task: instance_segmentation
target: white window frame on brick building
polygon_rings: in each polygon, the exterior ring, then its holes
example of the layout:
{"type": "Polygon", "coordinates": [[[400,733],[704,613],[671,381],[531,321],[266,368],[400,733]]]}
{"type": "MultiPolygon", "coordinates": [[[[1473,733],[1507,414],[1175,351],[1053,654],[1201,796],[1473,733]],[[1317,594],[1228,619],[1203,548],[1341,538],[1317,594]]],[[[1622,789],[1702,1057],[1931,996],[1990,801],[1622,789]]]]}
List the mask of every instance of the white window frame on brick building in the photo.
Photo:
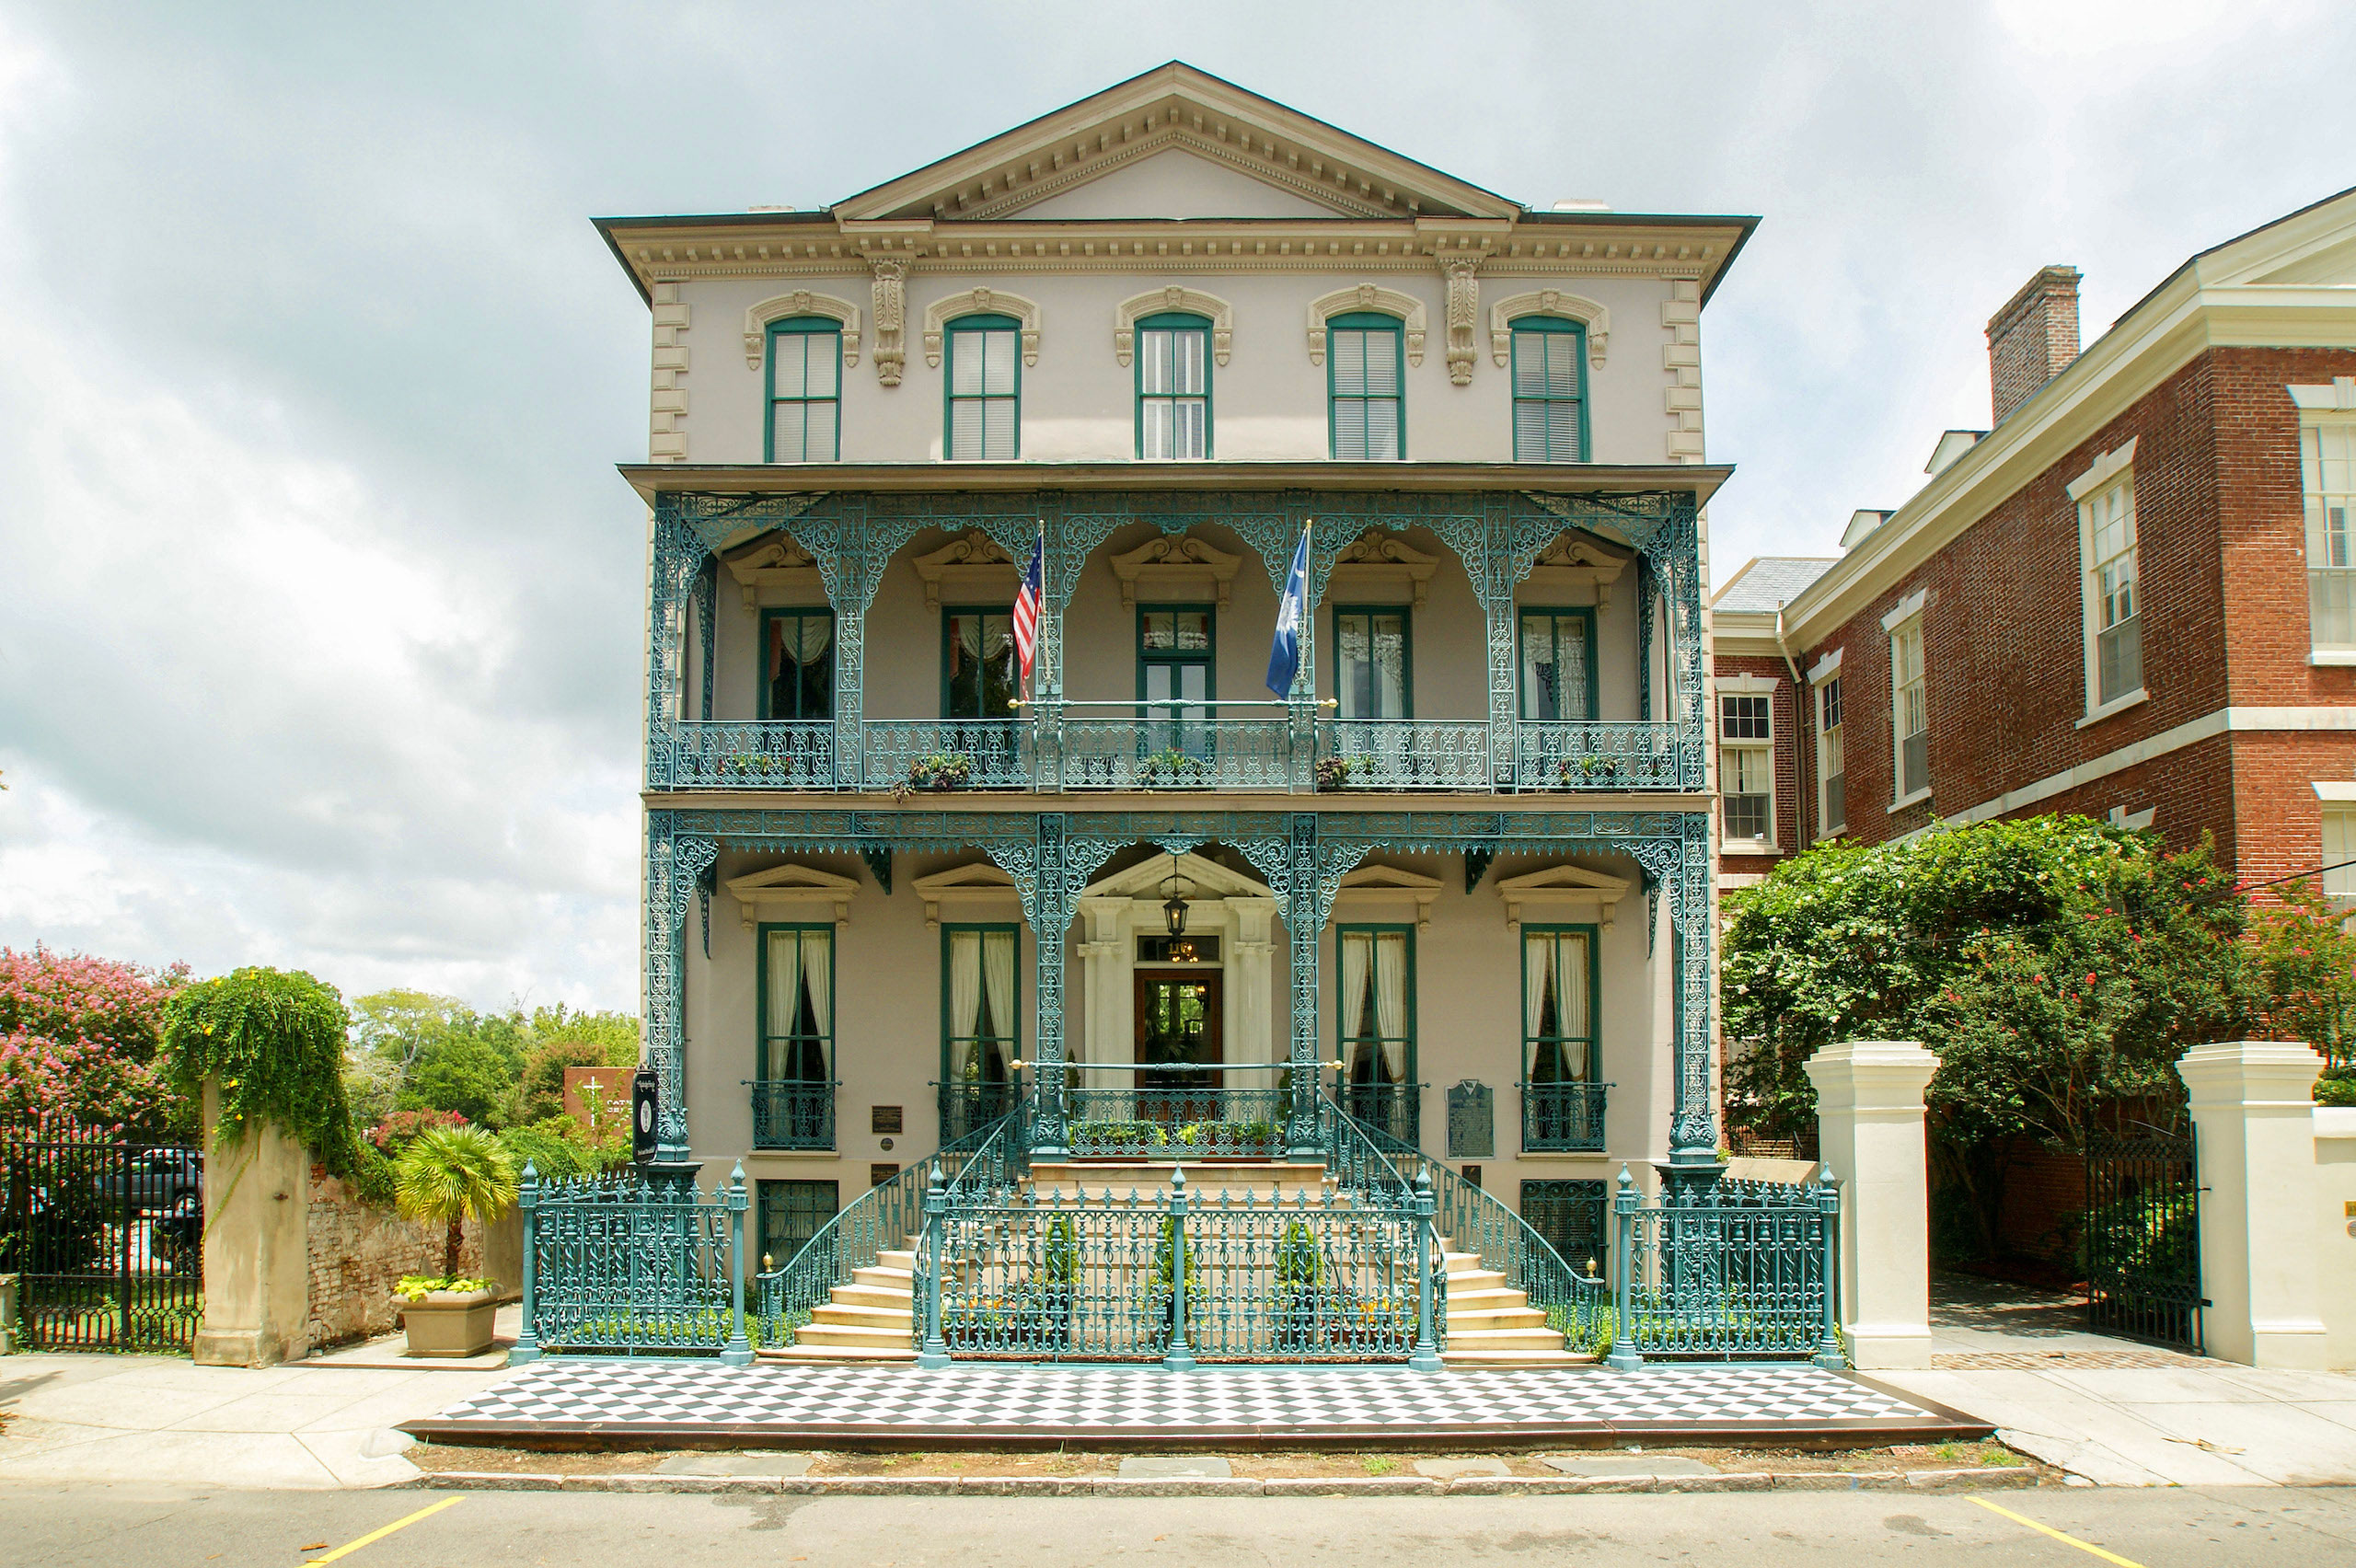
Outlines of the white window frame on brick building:
{"type": "Polygon", "coordinates": [[[1714,683],[1718,714],[1722,850],[1730,853],[1773,853],[1777,851],[1774,749],[1774,703],[1780,680],[1768,676],[1738,674],[1717,677],[1714,683]],[[1756,816],[1764,832],[1736,832],[1738,820],[1747,827],[1756,816]]]}
{"type": "Polygon", "coordinates": [[[2300,447],[2310,610],[2311,664],[2356,665],[2356,377],[2339,377],[2327,386],[2291,386],[2287,390],[2301,412],[2300,447]]]}
{"type": "Polygon", "coordinates": [[[1927,663],[1923,622],[1926,591],[1918,589],[1902,599],[1881,621],[1889,640],[1890,704],[1893,798],[1888,811],[1895,813],[1929,798],[1932,789],[1928,756],[1927,663]],[[1910,744],[1920,744],[1920,783],[1908,790],[1907,753],[1910,744]]]}
{"type": "Polygon", "coordinates": [[[1819,839],[1829,839],[1845,832],[1845,738],[1841,669],[1842,651],[1835,650],[1818,662],[1808,672],[1817,733],[1816,757],[1819,839]]]}
{"type": "Polygon", "coordinates": [[[2085,712],[2079,726],[2095,723],[2147,698],[2140,614],[2142,607],[2133,466],[2135,438],[2101,455],[2066,489],[2077,510],[2081,549],[2085,666],[2085,712]]]}
{"type": "Polygon", "coordinates": [[[2320,802],[2320,825],[2317,865],[2323,869],[2321,880],[2326,896],[2356,903],[2356,865],[2342,864],[2356,860],[2356,780],[2317,780],[2312,786],[2320,802]]]}

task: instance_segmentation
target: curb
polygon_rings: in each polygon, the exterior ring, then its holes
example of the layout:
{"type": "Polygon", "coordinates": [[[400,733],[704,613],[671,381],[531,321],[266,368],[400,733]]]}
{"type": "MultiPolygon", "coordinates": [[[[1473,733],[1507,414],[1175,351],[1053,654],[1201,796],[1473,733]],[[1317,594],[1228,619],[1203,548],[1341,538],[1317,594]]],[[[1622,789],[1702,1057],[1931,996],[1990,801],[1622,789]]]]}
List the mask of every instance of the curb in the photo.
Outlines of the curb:
{"type": "Polygon", "coordinates": [[[406,1490],[665,1493],[789,1494],[808,1496],[1199,1497],[1503,1496],[1810,1491],[1963,1492],[2035,1487],[2038,1477],[2026,1467],[1911,1471],[1737,1473],[1711,1476],[1464,1477],[1447,1482],[1419,1477],[1180,1478],[1157,1479],[934,1476],[735,1477],[642,1474],[598,1475],[453,1471],[426,1474],[399,1485],[406,1490]]]}

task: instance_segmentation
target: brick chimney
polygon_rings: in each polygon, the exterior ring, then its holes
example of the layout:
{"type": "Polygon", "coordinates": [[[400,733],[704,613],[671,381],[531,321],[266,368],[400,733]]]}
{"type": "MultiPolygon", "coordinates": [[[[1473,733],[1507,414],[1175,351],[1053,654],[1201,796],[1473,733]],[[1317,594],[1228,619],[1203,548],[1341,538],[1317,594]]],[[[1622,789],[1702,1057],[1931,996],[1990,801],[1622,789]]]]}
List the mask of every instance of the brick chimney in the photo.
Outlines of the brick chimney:
{"type": "Polygon", "coordinates": [[[1994,421],[2000,422],[2076,357],[2080,347],[2078,288],[2082,274],[2068,265],[2050,265],[2039,270],[1987,324],[1994,421]]]}

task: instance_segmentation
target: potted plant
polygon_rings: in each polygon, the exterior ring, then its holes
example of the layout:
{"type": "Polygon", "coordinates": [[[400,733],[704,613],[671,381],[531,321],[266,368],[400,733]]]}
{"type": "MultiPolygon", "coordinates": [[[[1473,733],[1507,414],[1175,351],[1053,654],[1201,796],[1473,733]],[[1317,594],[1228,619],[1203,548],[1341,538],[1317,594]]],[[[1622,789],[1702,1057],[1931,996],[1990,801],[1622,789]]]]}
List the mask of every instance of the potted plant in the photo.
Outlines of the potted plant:
{"type": "Polygon", "coordinates": [[[910,766],[908,780],[911,789],[939,792],[954,790],[964,787],[970,779],[971,761],[967,756],[959,754],[933,753],[916,759],[910,766]]]}
{"type": "Polygon", "coordinates": [[[1149,755],[1144,760],[1141,767],[1142,781],[1149,785],[1162,782],[1184,784],[1199,775],[1204,767],[1203,760],[1180,748],[1172,746],[1149,755]]]}
{"type": "Polygon", "coordinates": [[[1610,756],[1588,755],[1576,758],[1565,757],[1558,762],[1556,770],[1558,788],[1572,789],[1599,780],[1608,783],[1615,781],[1619,771],[1619,759],[1610,756]]]}
{"type": "Polygon", "coordinates": [[[1353,774],[1366,770],[1363,763],[1356,760],[1341,757],[1329,757],[1318,761],[1315,770],[1315,787],[1320,791],[1335,791],[1349,788],[1353,774]]]}
{"type": "Polygon", "coordinates": [[[405,1276],[397,1288],[410,1356],[468,1357],[490,1348],[494,1336],[497,1281],[459,1276],[457,1268],[465,1219],[471,1216],[486,1224],[505,1213],[517,1198],[518,1182],[513,1161],[492,1135],[475,1125],[430,1127],[421,1132],[402,1153],[395,1168],[396,1207],[405,1218],[445,1226],[444,1271],[440,1276],[405,1276]]]}

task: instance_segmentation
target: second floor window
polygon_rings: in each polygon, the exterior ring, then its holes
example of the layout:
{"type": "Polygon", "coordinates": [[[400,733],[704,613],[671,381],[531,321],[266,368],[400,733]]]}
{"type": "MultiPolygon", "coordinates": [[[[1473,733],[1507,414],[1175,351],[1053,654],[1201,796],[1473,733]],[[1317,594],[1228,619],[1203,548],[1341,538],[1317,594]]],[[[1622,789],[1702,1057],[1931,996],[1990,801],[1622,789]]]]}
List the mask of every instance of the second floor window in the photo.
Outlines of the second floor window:
{"type": "Polygon", "coordinates": [[[1391,460],[1403,457],[1403,324],[1397,317],[1371,313],[1352,313],[1332,317],[1327,321],[1331,456],[1346,460],[1391,460]]]}
{"type": "Polygon", "coordinates": [[[2086,559],[2086,599],[2090,686],[2087,706],[2090,712],[2143,689],[2134,488],[2131,474],[2081,502],[2080,509],[2086,559]]]}
{"type": "Polygon", "coordinates": [[[766,442],[768,462],[832,462],[839,457],[839,375],[841,361],[840,323],[827,317],[794,317],[769,325],[768,378],[769,416],[766,442]]]}
{"type": "Polygon", "coordinates": [[[962,317],[946,325],[947,400],[945,455],[951,460],[1013,459],[1020,456],[1020,323],[1012,317],[987,315],[962,317]]]}
{"type": "Polygon", "coordinates": [[[762,617],[762,678],[760,684],[760,719],[778,721],[825,721],[833,718],[834,625],[832,612],[821,609],[780,609],[765,611],[762,617]]]}
{"type": "Polygon", "coordinates": [[[1211,710],[1203,704],[1215,695],[1214,611],[1210,605],[1143,607],[1138,611],[1138,696],[1152,705],[1143,709],[1149,751],[1178,750],[1198,755],[1210,741],[1206,722],[1211,710]]]}
{"type": "Polygon", "coordinates": [[[1895,782],[1894,801],[1904,802],[1930,789],[1927,744],[1927,688],[1922,618],[1919,614],[1893,628],[1890,638],[1895,782]]]}
{"type": "Polygon", "coordinates": [[[1011,721],[1018,717],[1011,704],[1017,695],[1017,676],[1011,610],[1000,608],[956,608],[944,612],[943,683],[943,718],[1011,721]]]}
{"type": "Polygon", "coordinates": [[[1768,695],[1729,695],[1720,698],[1721,790],[1723,807],[1723,831],[1725,839],[1773,842],[1773,793],[1772,697],[1768,695]]]}
{"type": "Polygon", "coordinates": [[[2323,892],[2331,898],[2356,897],[2356,804],[2326,801],[2321,808],[2321,838],[2320,843],[2323,892]]]}
{"type": "Polygon", "coordinates": [[[2301,436],[2312,650],[2356,654],[2356,421],[2304,423],[2301,436]]]}
{"type": "Polygon", "coordinates": [[[1577,462],[1585,460],[1586,442],[1584,328],[1577,322],[1554,317],[1534,317],[1516,319],[1511,333],[1515,459],[1523,462],[1577,462]]]}
{"type": "Polygon", "coordinates": [[[1598,1043],[1592,1009],[1595,957],[1593,927],[1523,928],[1524,1062],[1527,1084],[1539,1085],[1592,1082],[1598,1076],[1598,1043]]]}
{"type": "Polygon", "coordinates": [[[1590,609],[1523,609],[1519,628],[1520,700],[1519,715],[1525,721],[1585,721],[1593,717],[1596,693],[1592,651],[1594,620],[1590,609]]]}
{"type": "Polygon", "coordinates": [[[1837,674],[1820,682],[1816,688],[1819,730],[1819,818],[1821,835],[1828,836],[1845,828],[1845,767],[1842,683],[1837,674]]]}
{"type": "Polygon", "coordinates": [[[1409,636],[1409,610],[1404,607],[1338,607],[1334,612],[1336,672],[1336,717],[1346,720],[1405,719],[1413,717],[1409,636]]]}
{"type": "Polygon", "coordinates": [[[944,1084],[977,1096],[1003,1087],[1010,1078],[1010,1064],[1017,1059],[1017,928],[1010,925],[943,926],[944,980],[941,1067],[944,1084]]]}
{"type": "Polygon", "coordinates": [[[1157,315],[1142,318],[1136,325],[1138,423],[1138,455],[1144,459],[1200,460],[1210,456],[1209,324],[1203,317],[1188,315],[1157,315]]]}
{"type": "Polygon", "coordinates": [[[758,1032],[755,1111],[756,1142],[765,1147],[826,1147],[833,1144],[834,993],[834,928],[765,924],[760,928],[758,1032]]]}

